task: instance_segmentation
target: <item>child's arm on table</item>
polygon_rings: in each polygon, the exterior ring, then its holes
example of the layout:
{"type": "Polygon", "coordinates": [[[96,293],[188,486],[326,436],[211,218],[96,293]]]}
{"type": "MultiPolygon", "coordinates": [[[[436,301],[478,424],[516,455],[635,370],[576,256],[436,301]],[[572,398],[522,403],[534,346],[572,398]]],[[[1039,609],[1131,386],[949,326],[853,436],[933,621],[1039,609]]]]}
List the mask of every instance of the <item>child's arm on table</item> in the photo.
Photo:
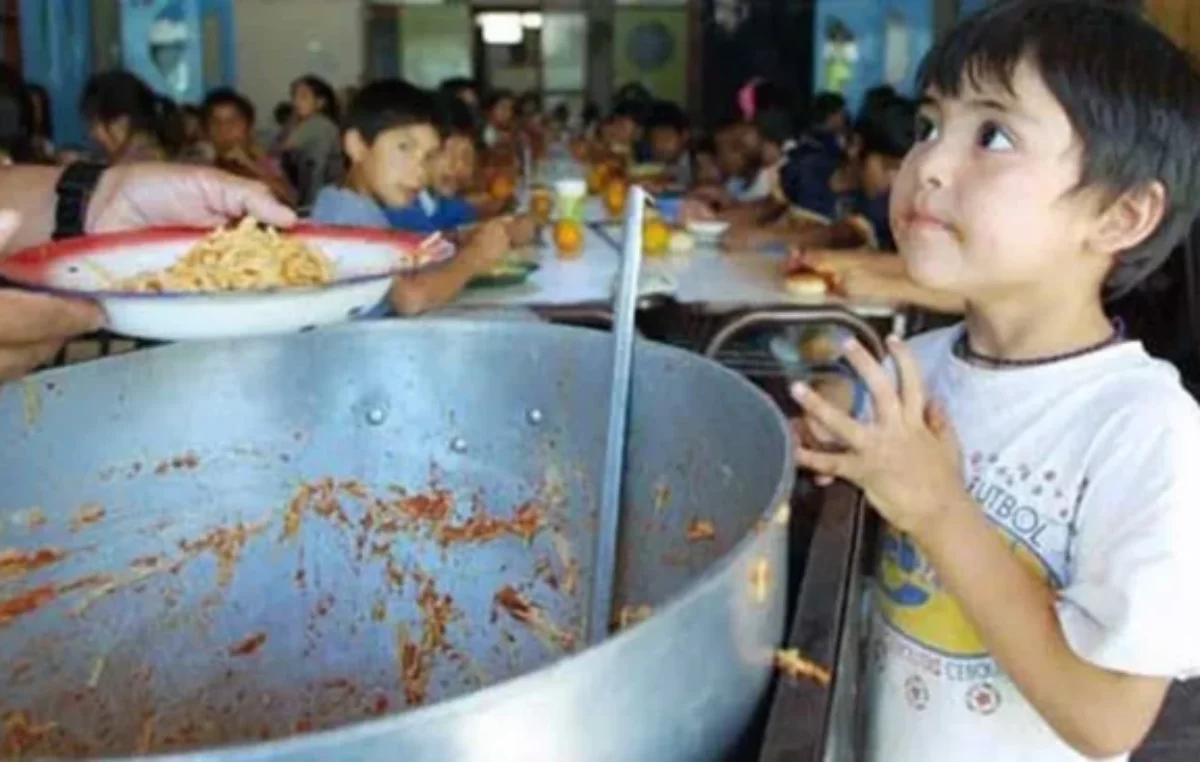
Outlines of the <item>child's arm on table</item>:
{"type": "Polygon", "coordinates": [[[917,361],[903,342],[893,339],[888,344],[899,375],[899,393],[883,368],[855,343],[847,346],[847,358],[865,382],[873,398],[874,423],[859,423],[801,384],[793,392],[807,414],[846,444],[844,452],[818,452],[801,444],[797,454],[801,465],[825,477],[847,479],[862,488],[869,501],[891,525],[910,535],[927,556],[942,585],[955,598],[994,659],[1043,718],[1065,742],[1086,756],[1103,758],[1127,752],[1141,742],[1159,712],[1170,681],[1166,678],[1138,676],[1102,668],[1078,656],[1068,643],[1057,611],[1058,597],[1053,589],[1022,564],[964,488],[957,442],[943,413],[927,405],[917,361]]]}
{"type": "Polygon", "coordinates": [[[507,223],[502,220],[493,220],[482,224],[465,242],[459,254],[443,266],[411,276],[399,276],[393,282],[389,298],[394,309],[401,315],[412,316],[441,307],[453,300],[463,289],[472,278],[492,268],[499,263],[510,246],[506,228],[507,223]]]}

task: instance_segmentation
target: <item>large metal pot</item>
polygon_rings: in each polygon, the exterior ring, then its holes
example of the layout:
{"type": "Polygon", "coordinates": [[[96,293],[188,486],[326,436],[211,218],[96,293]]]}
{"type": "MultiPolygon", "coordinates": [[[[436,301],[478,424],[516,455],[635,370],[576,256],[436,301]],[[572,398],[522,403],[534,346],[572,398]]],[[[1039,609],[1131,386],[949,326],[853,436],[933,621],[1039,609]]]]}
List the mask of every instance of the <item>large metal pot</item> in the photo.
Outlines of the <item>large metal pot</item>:
{"type": "Polygon", "coordinates": [[[648,342],[637,345],[618,592],[627,624],[654,613],[594,648],[582,648],[606,416],[611,338],[603,333],[538,324],[423,322],[362,325],[272,340],[169,347],[42,374],[0,390],[0,710],[4,756],[117,756],[171,752],[193,760],[686,760],[718,758],[737,737],[765,688],[783,628],[786,515],[792,476],[786,423],[769,399],[736,375],[702,358],[648,342]]]}

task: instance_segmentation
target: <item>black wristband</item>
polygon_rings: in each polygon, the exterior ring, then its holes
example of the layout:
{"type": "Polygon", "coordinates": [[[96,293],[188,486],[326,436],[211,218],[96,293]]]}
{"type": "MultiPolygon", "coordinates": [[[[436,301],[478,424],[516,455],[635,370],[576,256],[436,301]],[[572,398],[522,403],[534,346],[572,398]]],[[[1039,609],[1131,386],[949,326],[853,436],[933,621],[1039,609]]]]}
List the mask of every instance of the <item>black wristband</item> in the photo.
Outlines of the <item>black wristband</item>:
{"type": "Polygon", "coordinates": [[[55,214],[55,226],[52,236],[54,240],[84,236],[88,204],[102,175],[109,168],[103,164],[84,162],[75,162],[64,170],[56,186],[57,200],[55,214]]]}

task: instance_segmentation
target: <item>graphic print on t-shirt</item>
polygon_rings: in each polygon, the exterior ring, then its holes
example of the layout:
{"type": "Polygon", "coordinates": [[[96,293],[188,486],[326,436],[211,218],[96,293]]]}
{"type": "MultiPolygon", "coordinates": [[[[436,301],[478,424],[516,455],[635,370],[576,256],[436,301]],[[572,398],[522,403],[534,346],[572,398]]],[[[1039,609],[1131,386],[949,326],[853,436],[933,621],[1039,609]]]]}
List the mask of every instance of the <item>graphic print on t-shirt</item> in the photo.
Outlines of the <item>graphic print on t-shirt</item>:
{"type": "MultiPolygon", "coordinates": [[[[887,526],[882,533],[876,587],[877,611],[896,638],[888,638],[883,647],[934,676],[955,681],[985,680],[996,675],[990,664],[969,665],[970,660],[990,660],[980,639],[955,600],[943,589],[927,559],[909,537],[887,526]]],[[[996,454],[973,453],[967,461],[968,490],[1019,560],[1055,589],[1063,588],[1068,561],[1070,529],[1076,502],[1073,489],[1065,490],[1058,484],[1059,476],[1051,469],[1036,469],[1026,464],[1007,465],[996,454]]],[[[975,709],[983,709],[989,703],[984,693],[976,693],[975,709]]]]}

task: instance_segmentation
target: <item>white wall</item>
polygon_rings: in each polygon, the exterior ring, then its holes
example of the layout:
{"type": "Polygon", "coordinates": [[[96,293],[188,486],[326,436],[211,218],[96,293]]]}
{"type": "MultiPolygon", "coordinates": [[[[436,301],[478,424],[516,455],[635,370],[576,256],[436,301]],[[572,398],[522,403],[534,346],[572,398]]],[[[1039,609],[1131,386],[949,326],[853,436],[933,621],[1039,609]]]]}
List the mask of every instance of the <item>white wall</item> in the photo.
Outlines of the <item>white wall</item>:
{"type": "Polygon", "coordinates": [[[326,79],[336,88],[358,83],[364,64],[364,28],[363,3],[359,0],[238,0],[234,2],[238,88],[254,102],[259,114],[259,128],[271,126],[271,114],[275,104],[288,98],[288,88],[292,80],[307,73],[313,73],[326,79]]]}

